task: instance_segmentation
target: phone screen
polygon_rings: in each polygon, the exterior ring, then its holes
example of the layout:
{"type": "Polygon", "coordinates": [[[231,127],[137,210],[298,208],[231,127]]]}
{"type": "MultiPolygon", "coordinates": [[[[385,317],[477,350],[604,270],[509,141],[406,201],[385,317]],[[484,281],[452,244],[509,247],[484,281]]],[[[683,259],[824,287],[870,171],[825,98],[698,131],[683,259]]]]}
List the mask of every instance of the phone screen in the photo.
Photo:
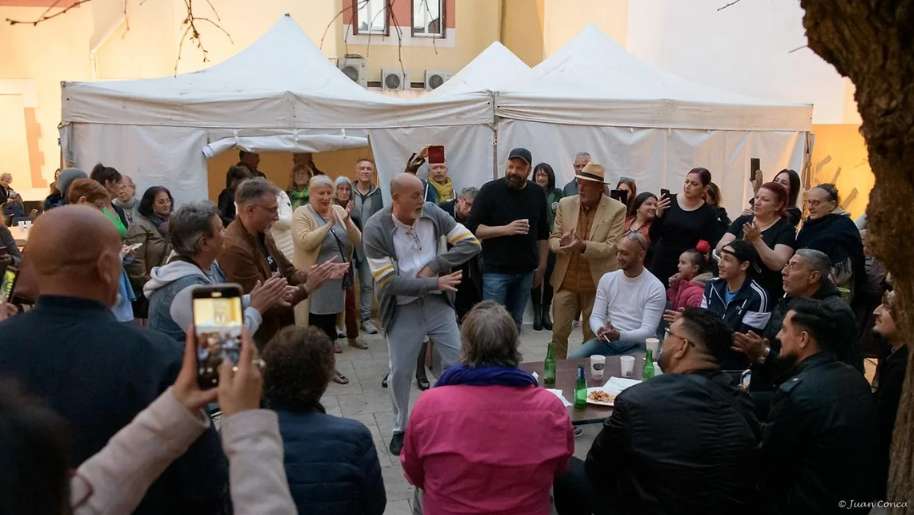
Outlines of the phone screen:
{"type": "Polygon", "coordinates": [[[760,158],[750,158],[750,180],[754,181],[758,172],[760,171],[760,158]]]}
{"type": "Polygon", "coordinates": [[[8,302],[12,296],[18,274],[18,270],[14,267],[9,266],[4,270],[2,280],[0,283],[0,302],[8,302]]]}
{"type": "Polygon", "coordinates": [[[627,204],[628,196],[628,191],[624,190],[619,190],[615,189],[610,191],[610,197],[624,204],[627,204]]]}
{"type": "Polygon", "coordinates": [[[670,195],[670,191],[667,189],[662,188],[660,191],[661,191],[661,199],[665,197],[669,197],[670,195]]]}
{"type": "Polygon", "coordinates": [[[428,146],[428,164],[440,164],[445,162],[444,150],[444,146],[437,145],[435,146],[428,146]]]}
{"type": "Polygon", "coordinates": [[[194,292],[193,306],[194,326],[197,349],[197,362],[198,382],[202,388],[210,388],[218,385],[219,367],[225,359],[229,359],[233,364],[237,364],[240,356],[243,319],[240,295],[232,295],[231,288],[220,288],[212,290],[207,289],[202,292],[194,292]],[[206,297],[198,296],[207,293],[212,296],[206,297]]]}

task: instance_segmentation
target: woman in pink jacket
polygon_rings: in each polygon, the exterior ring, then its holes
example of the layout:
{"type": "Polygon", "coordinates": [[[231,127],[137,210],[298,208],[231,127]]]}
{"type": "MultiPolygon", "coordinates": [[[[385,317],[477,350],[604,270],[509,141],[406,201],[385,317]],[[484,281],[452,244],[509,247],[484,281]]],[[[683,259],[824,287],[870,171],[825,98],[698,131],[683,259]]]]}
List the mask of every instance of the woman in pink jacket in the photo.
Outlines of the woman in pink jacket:
{"type": "Polygon", "coordinates": [[[434,388],[423,394],[416,403],[407,428],[401,462],[408,481],[422,491],[422,512],[426,515],[481,513],[548,515],[551,505],[549,494],[554,477],[564,471],[574,448],[574,437],[567,410],[559,399],[537,385],[535,379],[528,373],[518,369],[518,333],[512,318],[502,306],[485,300],[467,314],[462,325],[462,363],[445,371],[434,388]]]}
{"type": "Polygon", "coordinates": [[[67,470],[66,428],[61,419],[46,407],[7,390],[0,393],[0,459],[4,466],[0,473],[0,512],[33,515],[129,515],[139,503],[150,484],[208,428],[210,421],[201,408],[217,399],[223,413],[221,432],[224,451],[230,463],[230,491],[235,513],[239,515],[295,515],[296,509],[289,492],[283,465],[283,449],[275,412],[259,409],[262,387],[261,373],[254,363],[254,345],[248,334],[245,338],[237,371],[227,362],[221,367],[219,388],[201,391],[197,385],[193,335],[189,333],[181,370],[174,384],[131,422],[117,433],[102,450],[87,460],[75,471],[67,470]]]}

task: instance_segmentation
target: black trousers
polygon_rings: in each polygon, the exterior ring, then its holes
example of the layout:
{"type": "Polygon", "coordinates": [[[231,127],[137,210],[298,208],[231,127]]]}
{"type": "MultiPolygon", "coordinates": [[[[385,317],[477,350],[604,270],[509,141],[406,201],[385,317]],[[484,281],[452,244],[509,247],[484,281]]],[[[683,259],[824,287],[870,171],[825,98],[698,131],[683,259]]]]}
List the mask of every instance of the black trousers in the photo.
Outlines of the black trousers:
{"type": "Polygon", "coordinates": [[[337,339],[336,322],[338,314],[319,314],[309,313],[309,325],[316,327],[323,331],[330,339],[332,343],[337,339]]]}

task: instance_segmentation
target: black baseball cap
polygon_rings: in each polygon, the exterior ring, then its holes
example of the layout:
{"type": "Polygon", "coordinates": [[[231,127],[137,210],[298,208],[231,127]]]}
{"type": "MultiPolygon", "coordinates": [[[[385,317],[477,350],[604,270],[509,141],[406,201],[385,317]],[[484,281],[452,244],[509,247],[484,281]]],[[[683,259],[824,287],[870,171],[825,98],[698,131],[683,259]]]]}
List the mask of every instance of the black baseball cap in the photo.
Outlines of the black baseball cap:
{"type": "Polygon", "coordinates": [[[531,153],[528,149],[520,147],[516,147],[511,150],[509,154],[508,159],[520,159],[526,162],[529,167],[532,163],[532,157],[531,153]]]}
{"type": "Polygon", "coordinates": [[[722,248],[719,252],[729,254],[735,257],[740,262],[750,262],[750,269],[758,273],[762,272],[759,263],[760,259],[756,250],[751,243],[744,240],[735,240],[722,248]]]}

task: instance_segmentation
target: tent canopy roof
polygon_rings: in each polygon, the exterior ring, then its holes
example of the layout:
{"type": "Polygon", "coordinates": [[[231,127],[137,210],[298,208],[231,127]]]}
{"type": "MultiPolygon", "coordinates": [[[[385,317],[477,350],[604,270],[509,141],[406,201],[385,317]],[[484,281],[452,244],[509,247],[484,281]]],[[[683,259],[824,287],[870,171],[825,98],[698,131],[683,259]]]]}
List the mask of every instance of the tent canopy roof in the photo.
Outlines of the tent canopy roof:
{"type": "Polygon", "coordinates": [[[433,91],[429,96],[438,96],[446,94],[467,93],[483,91],[493,92],[503,90],[512,83],[520,82],[531,74],[531,68],[500,42],[496,41],[488,47],[441,86],[433,91]]]}
{"type": "Polygon", "coordinates": [[[442,95],[434,99],[398,99],[369,91],[349,79],[326,58],[288,14],[284,15],[267,33],[245,49],[223,62],[203,70],[171,77],[141,80],[63,83],[63,122],[109,123],[113,124],[250,128],[364,128],[476,123],[491,123],[491,102],[485,94],[442,95]]]}
{"type": "Polygon", "coordinates": [[[504,117],[536,121],[593,125],[615,125],[709,129],[784,130],[809,130],[812,106],[807,104],[787,104],[748,97],[690,81],[662,71],[634,57],[612,39],[592,26],[588,26],[554,54],[533,68],[529,76],[512,84],[497,100],[497,114],[504,117]]]}

